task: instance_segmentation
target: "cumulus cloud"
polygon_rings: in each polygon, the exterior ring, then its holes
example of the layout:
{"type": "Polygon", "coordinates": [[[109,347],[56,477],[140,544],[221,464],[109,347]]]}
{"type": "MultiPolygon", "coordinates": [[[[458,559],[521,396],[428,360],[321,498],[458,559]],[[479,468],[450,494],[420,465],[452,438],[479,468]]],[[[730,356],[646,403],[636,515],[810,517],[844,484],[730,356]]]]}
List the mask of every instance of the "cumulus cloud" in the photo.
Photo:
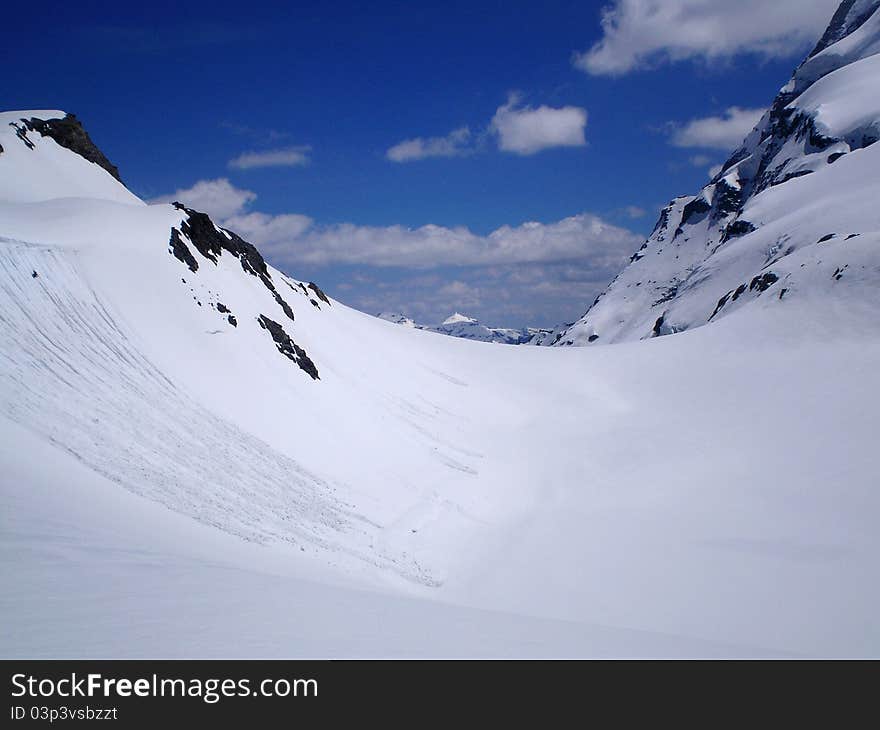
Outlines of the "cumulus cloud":
{"type": "Polygon", "coordinates": [[[419,137],[402,141],[387,150],[386,156],[389,160],[400,163],[418,160],[433,157],[453,157],[469,153],[469,144],[471,137],[470,129],[466,126],[455,130],[443,137],[431,137],[427,138],[419,137]]]}
{"type": "Polygon", "coordinates": [[[222,224],[227,228],[234,231],[247,240],[261,244],[295,240],[313,226],[313,220],[308,216],[300,214],[282,214],[274,215],[255,211],[251,212],[241,212],[226,218],[222,219],[222,224]]]}
{"type": "Polygon", "coordinates": [[[818,39],[839,4],[838,0],[742,0],[615,0],[601,12],[602,38],[585,52],[574,54],[573,63],[578,68],[593,75],[618,75],[661,63],[693,59],[709,61],[727,59],[741,53],[752,53],[768,58],[788,57],[801,52],[818,39]]]}
{"type": "Polygon", "coordinates": [[[229,161],[228,166],[234,169],[245,170],[257,168],[303,166],[309,163],[309,153],[312,147],[306,146],[289,147],[255,152],[244,153],[229,161]]]}
{"type": "Polygon", "coordinates": [[[585,109],[572,106],[557,108],[542,105],[536,108],[521,106],[519,95],[511,94],[507,103],[498,108],[490,124],[490,130],[497,135],[498,145],[501,150],[521,155],[530,155],[546,149],[557,147],[581,147],[586,145],[585,132],[588,115],[585,109]]]}
{"type": "Polygon", "coordinates": [[[691,120],[683,126],[675,128],[670,141],[674,146],[689,148],[707,148],[730,151],[739,146],[749,132],[753,129],[764,113],[764,109],[747,109],[736,107],[730,107],[721,115],[691,120]]]}
{"type": "MultiPolygon", "coordinates": [[[[642,239],[626,229],[608,223],[596,215],[583,213],[551,223],[531,222],[501,226],[487,235],[479,235],[464,227],[448,227],[430,224],[415,228],[400,226],[365,226],[348,223],[318,225],[308,216],[296,213],[272,214],[249,210],[250,203],[257,198],[252,191],[237,188],[224,179],[199,181],[191,187],[150,202],[179,200],[190,207],[210,213],[222,224],[287,262],[317,265],[341,264],[419,268],[561,261],[589,258],[594,261],[618,258],[638,246],[642,239]]],[[[641,213],[640,209],[631,208],[630,213],[641,213]]]]}
{"type": "MultiPolygon", "coordinates": [[[[484,236],[465,228],[430,225],[413,228],[402,226],[362,226],[349,223],[320,225],[307,215],[295,213],[272,214],[250,209],[256,195],[251,191],[236,188],[225,179],[203,181],[150,202],[178,200],[193,208],[211,213],[217,222],[257,245],[273,264],[296,275],[318,275],[329,267],[353,267],[360,273],[339,284],[347,302],[365,311],[402,311],[429,322],[442,313],[444,317],[458,308],[499,323],[533,322],[556,323],[554,317],[574,317],[623,266],[643,237],[586,212],[549,223],[535,222],[501,226],[484,236]],[[385,272],[396,271],[391,281],[363,272],[385,272]]],[[[634,216],[642,210],[631,206],[628,213],[634,216]]]]}
{"type": "Polygon", "coordinates": [[[172,194],[160,196],[150,201],[152,203],[167,203],[179,201],[192,208],[207,213],[218,220],[223,220],[240,212],[258,196],[252,191],[236,188],[226,177],[212,180],[200,180],[191,187],[186,189],[179,189],[172,194]]]}

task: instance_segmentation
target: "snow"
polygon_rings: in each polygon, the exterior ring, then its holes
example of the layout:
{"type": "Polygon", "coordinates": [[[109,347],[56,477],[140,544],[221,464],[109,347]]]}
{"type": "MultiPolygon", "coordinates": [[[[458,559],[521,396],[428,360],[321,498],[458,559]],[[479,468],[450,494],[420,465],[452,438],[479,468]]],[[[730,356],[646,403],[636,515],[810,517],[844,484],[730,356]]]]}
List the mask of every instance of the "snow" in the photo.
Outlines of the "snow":
{"type": "Polygon", "coordinates": [[[827,75],[815,83],[796,100],[791,106],[814,116],[820,124],[822,132],[830,136],[845,138],[857,130],[866,130],[873,127],[874,135],[880,136],[880,98],[877,93],[878,83],[880,76],[880,55],[874,55],[853,63],[827,75]]]}
{"type": "Polygon", "coordinates": [[[586,314],[571,326],[561,326],[543,343],[560,345],[600,345],[663,336],[716,322],[742,307],[792,307],[792,301],[810,300],[819,307],[843,297],[857,306],[875,300],[877,257],[875,242],[880,232],[880,209],[873,203],[880,195],[880,145],[874,144],[880,135],[880,1],[854,3],[824,48],[801,65],[768,112],[720,172],[697,196],[674,199],[665,209],[651,237],[586,314]],[[824,245],[830,233],[839,242],[856,233],[863,237],[856,244],[824,245]],[[777,278],[765,290],[752,284],[766,275],[777,278]]]}
{"type": "Polygon", "coordinates": [[[27,137],[35,148],[31,149],[16,138],[14,123],[23,129],[22,120],[36,117],[44,120],[64,117],[64,112],[53,110],[31,110],[12,112],[0,112],[0,146],[4,150],[0,155],[0,200],[12,202],[35,202],[64,197],[76,197],[104,199],[137,206],[145,205],[101,167],[69,152],[50,138],[28,131],[27,137]]]}
{"type": "Polygon", "coordinates": [[[522,344],[537,344],[550,334],[551,330],[536,328],[525,328],[517,329],[485,326],[476,319],[456,312],[438,325],[430,325],[418,324],[414,320],[399,313],[382,312],[376,316],[380,319],[407,327],[475,341],[517,345],[522,344]]]}
{"type": "MultiPolygon", "coordinates": [[[[295,315],[292,321],[265,282],[226,249],[213,262],[182,237],[199,266],[195,273],[168,250],[172,227],[180,229],[189,214],[170,205],[144,205],[101,168],[43,138],[30,150],[6,123],[0,130],[0,465],[2,471],[0,656],[320,656],[876,656],[880,649],[877,419],[880,403],[878,144],[853,149],[830,165],[788,138],[772,149],[773,158],[816,171],[760,190],[753,188],[753,158],[723,175],[749,193],[741,211],[719,223],[700,213],[676,231],[694,197],[676,198],[647,245],[583,321],[559,334],[591,348],[504,347],[389,323],[332,301],[317,301],[303,283],[269,266],[268,279],[295,315]],[[270,317],[313,361],[321,376],[315,381],[280,352],[257,318],[270,317]],[[756,229],[720,243],[721,232],[737,215],[756,229]]],[[[860,61],[829,74],[794,103],[839,130],[858,116],[837,83],[866,84],[860,61]]],[[[716,206],[725,191],[716,180],[702,196],[716,206]]],[[[484,326],[459,314],[452,328],[484,326]]]]}
{"type": "Polygon", "coordinates": [[[452,325],[464,323],[470,324],[471,323],[475,323],[477,320],[456,312],[450,316],[442,322],[442,325],[452,325]]]}

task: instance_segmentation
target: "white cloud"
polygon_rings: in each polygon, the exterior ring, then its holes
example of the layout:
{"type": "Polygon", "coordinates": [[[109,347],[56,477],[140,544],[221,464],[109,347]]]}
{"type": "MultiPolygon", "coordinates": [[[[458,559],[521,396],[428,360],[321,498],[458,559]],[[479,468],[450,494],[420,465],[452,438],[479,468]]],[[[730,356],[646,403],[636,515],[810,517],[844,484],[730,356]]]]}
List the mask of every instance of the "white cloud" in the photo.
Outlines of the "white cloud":
{"type": "Polygon", "coordinates": [[[577,68],[594,75],[618,75],[659,63],[695,59],[710,61],[730,58],[740,53],[754,53],[767,58],[786,57],[802,52],[812,43],[816,42],[841,0],[672,0],[615,0],[601,12],[603,37],[586,52],[575,54],[573,61],[577,68]]]}
{"type": "Polygon", "coordinates": [[[309,146],[296,146],[257,152],[250,152],[244,153],[229,161],[228,165],[230,168],[243,170],[269,167],[304,166],[309,163],[308,153],[312,150],[309,146]]]}
{"type": "Polygon", "coordinates": [[[444,137],[415,138],[402,141],[387,150],[386,157],[390,160],[396,162],[407,162],[432,157],[451,157],[466,154],[469,150],[468,145],[471,135],[470,130],[467,126],[454,130],[444,137]]]}
{"type": "Polygon", "coordinates": [[[710,179],[714,179],[716,175],[722,171],[723,166],[719,164],[712,167],[707,171],[707,173],[710,179]]]}
{"type": "MultiPolygon", "coordinates": [[[[348,303],[367,312],[404,311],[424,322],[435,322],[459,309],[492,324],[542,323],[550,325],[579,314],[622,267],[644,238],[587,212],[550,223],[531,222],[501,226],[487,235],[479,235],[465,227],[423,226],[414,229],[396,225],[382,227],[348,224],[318,225],[307,215],[294,213],[272,214],[249,209],[256,196],[253,192],[236,188],[225,179],[200,181],[190,188],[150,202],[178,200],[193,208],[211,213],[217,222],[258,246],[269,261],[294,275],[319,276],[324,266],[359,266],[359,271],[337,287],[348,303]],[[441,267],[454,269],[454,276],[434,271],[441,267]]],[[[627,214],[634,215],[642,210],[630,205],[627,214]]]]}
{"type": "Polygon", "coordinates": [[[481,266],[591,259],[597,266],[610,259],[617,261],[636,249],[642,238],[627,230],[607,223],[595,215],[584,213],[552,223],[527,222],[516,226],[501,226],[486,236],[480,236],[463,227],[451,228],[429,224],[415,229],[398,226],[377,227],[348,224],[314,227],[306,231],[294,241],[282,241],[266,237],[263,241],[270,253],[287,262],[314,265],[342,264],[390,267],[428,268],[442,266],[481,266]]]}
{"type": "Polygon", "coordinates": [[[482,237],[465,227],[447,227],[430,224],[415,228],[400,226],[363,226],[347,223],[317,226],[307,215],[292,213],[274,215],[247,209],[256,196],[253,192],[234,188],[227,179],[200,181],[187,190],[178,190],[174,195],[158,198],[151,202],[178,200],[193,208],[211,213],[219,223],[265,249],[264,253],[286,263],[315,265],[344,264],[392,267],[483,266],[532,262],[552,262],[589,259],[597,265],[629,255],[641,243],[642,237],[588,213],[572,216],[553,223],[527,222],[515,226],[505,225],[482,237]]]}
{"type": "Polygon", "coordinates": [[[636,219],[644,217],[648,213],[645,209],[638,206],[630,205],[631,206],[626,206],[623,210],[628,217],[632,219],[636,219]]]}
{"type": "Polygon", "coordinates": [[[580,147],[586,144],[584,132],[588,117],[586,109],[570,106],[556,108],[541,106],[536,108],[519,106],[520,98],[513,93],[506,104],[498,108],[491,122],[490,130],[498,135],[498,145],[501,150],[523,155],[530,155],[545,149],[556,147],[580,147]]]}
{"type": "Polygon", "coordinates": [[[222,226],[234,231],[247,240],[256,244],[268,244],[293,240],[305,233],[313,225],[313,221],[310,217],[300,214],[285,214],[273,215],[255,211],[253,212],[241,212],[226,218],[222,219],[222,226]]]}
{"type": "Polygon", "coordinates": [[[731,151],[739,145],[762,117],[765,109],[745,109],[737,107],[730,107],[722,115],[692,120],[675,130],[671,138],[671,143],[677,147],[718,149],[724,151],[731,151]]]}
{"type": "Polygon", "coordinates": [[[171,194],[158,197],[148,202],[155,203],[166,203],[178,201],[196,210],[205,212],[218,220],[223,220],[240,212],[257,197],[254,192],[234,187],[226,178],[211,180],[201,180],[188,189],[180,189],[171,194]]]}
{"type": "Polygon", "coordinates": [[[713,160],[707,155],[700,154],[690,157],[689,160],[690,164],[695,167],[703,167],[709,164],[713,160]]]}

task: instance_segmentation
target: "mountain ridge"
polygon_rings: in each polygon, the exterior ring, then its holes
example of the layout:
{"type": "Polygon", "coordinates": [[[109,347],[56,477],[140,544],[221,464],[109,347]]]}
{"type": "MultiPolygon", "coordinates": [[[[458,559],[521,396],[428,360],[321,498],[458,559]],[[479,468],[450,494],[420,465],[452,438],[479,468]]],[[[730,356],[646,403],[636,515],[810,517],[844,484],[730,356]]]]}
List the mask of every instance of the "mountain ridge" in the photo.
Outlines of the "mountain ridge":
{"type": "Polygon", "coordinates": [[[877,80],[880,74],[880,1],[855,0],[842,3],[820,42],[796,70],[757,125],[698,195],[677,197],[663,209],[649,238],[579,320],[556,329],[549,343],[559,346],[599,344],[655,337],[701,326],[755,301],[772,286],[778,301],[787,297],[820,296],[836,271],[871,268],[877,255],[868,244],[849,257],[835,250],[831,271],[816,271],[823,258],[818,249],[808,250],[827,235],[849,241],[850,234],[875,237],[880,224],[860,186],[877,186],[868,163],[858,157],[878,154],[873,145],[880,137],[880,106],[877,80]],[[824,214],[798,220],[796,236],[781,223],[791,210],[821,208],[824,214]],[[853,201],[849,207],[840,200],[839,185],[853,189],[853,201]],[[838,174],[841,167],[852,168],[849,176],[838,174]]]}

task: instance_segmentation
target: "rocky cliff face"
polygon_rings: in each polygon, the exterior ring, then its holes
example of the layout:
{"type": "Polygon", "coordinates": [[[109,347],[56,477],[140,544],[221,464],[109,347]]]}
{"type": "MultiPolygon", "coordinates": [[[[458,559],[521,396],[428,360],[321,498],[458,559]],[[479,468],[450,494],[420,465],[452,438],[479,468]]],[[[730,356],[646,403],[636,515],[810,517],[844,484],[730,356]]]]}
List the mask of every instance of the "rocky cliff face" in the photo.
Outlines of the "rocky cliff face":
{"type": "Polygon", "coordinates": [[[653,232],[628,265],[579,321],[558,329],[546,344],[580,345],[650,338],[696,327],[721,318],[744,304],[775,294],[775,301],[828,296],[828,280],[840,285],[841,279],[826,274],[858,261],[859,270],[869,271],[880,259],[880,249],[869,244],[880,227],[880,219],[867,191],[880,192],[876,143],[880,135],[880,0],[847,0],[842,3],[818,44],[782,89],[762,119],[716,175],[697,195],[676,198],[662,211],[653,232]],[[860,236],[858,252],[826,245],[830,240],[853,241],[860,236]]]}

